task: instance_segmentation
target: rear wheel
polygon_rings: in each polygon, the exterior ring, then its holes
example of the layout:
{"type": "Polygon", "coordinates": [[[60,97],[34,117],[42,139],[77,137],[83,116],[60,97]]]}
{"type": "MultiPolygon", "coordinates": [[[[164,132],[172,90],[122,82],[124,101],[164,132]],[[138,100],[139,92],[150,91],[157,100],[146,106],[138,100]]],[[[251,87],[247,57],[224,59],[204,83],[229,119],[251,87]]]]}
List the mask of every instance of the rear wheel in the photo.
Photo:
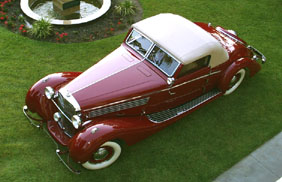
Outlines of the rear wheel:
{"type": "Polygon", "coordinates": [[[232,78],[229,83],[229,87],[224,94],[224,95],[228,95],[235,91],[239,86],[242,82],[245,76],[246,72],[246,70],[244,69],[240,69],[232,78]]]}
{"type": "Polygon", "coordinates": [[[101,145],[93,154],[91,158],[86,162],[81,165],[87,169],[92,170],[94,170],[101,169],[109,166],[117,160],[121,153],[121,148],[119,144],[115,142],[110,141],[101,145]]]}

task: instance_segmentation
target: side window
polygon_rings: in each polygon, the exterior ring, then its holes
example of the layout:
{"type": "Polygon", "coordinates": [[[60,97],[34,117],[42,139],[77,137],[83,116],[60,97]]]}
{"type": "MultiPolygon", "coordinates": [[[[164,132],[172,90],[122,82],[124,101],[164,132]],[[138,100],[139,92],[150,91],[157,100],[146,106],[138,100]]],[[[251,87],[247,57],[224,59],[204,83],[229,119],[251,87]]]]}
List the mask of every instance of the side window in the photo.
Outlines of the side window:
{"type": "Polygon", "coordinates": [[[159,47],[156,44],[155,46],[151,52],[150,53],[148,57],[148,61],[150,62],[163,72],[168,76],[172,76],[179,65],[180,63],[178,62],[172,57],[159,47]]]}
{"type": "Polygon", "coordinates": [[[178,76],[179,77],[181,77],[193,72],[194,72],[208,66],[209,65],[210,57],[212,56],[208,55],[210,56],[206,56],[197,60],[193,62],[183,66],[178,76]]]}

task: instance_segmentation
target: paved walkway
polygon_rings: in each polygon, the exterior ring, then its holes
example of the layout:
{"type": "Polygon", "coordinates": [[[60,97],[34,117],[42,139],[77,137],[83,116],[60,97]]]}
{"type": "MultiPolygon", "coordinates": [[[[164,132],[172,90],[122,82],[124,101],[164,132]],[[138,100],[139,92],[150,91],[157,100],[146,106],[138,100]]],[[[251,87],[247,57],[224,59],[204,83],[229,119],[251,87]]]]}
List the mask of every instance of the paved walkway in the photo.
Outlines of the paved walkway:
{"type": "Polygon", "coordinates": [[[214,182],[282,182],[282,131],[280,133],[267,142],[262,146],[253,152],[248,156],[239,162],[231,168],[216,178],[214,182]]]}

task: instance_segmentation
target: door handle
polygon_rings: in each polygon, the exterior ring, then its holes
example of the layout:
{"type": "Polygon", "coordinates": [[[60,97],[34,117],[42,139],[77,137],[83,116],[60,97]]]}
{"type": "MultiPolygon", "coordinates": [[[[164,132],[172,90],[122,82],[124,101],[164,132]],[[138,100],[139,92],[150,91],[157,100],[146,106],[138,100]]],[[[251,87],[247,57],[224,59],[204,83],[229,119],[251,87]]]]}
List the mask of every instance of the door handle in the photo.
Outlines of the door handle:
{"type": "Polygon", "coordinates": [[[171,95],[175,95],[177,93],[173,92],[172,93],[169,89],[169,94],[171,95]]]}

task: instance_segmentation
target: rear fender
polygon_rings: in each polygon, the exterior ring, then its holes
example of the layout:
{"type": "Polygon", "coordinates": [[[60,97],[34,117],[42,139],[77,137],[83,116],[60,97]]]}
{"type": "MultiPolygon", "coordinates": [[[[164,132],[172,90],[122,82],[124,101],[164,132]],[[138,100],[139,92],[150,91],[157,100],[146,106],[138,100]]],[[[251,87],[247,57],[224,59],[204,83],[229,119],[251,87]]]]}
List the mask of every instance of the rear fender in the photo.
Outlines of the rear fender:
{"type": "Polygon", "coordinates": [[[219,83],[219,87],[221,91],[225,92],[228,89],[229,85],[230,82],[232,78],[239,70],[244,68],[248,70],[251,77],[255,75],[261,68],[260,64],[253,60],[249,58],[240,58],[232,63],[223,74],[222,78],[219,83]]]}
{"type": "Polygon", "coordinates": [[[47,86],[50,86],[56,91],[64,85],[66,84],[78,76],[81,72],[64,72],[62,73],[57,73],[51,74],[43,78],[34,84],[29,90],[26,96],[26,104],[31,112],[35,112],[39,114],[44,120],[50,120],[53,114],[49,114],[54,112],[55,108],[54,104],[51,104],[52,101],[48,100],[45,96],[44,91],[47,86]]]}

